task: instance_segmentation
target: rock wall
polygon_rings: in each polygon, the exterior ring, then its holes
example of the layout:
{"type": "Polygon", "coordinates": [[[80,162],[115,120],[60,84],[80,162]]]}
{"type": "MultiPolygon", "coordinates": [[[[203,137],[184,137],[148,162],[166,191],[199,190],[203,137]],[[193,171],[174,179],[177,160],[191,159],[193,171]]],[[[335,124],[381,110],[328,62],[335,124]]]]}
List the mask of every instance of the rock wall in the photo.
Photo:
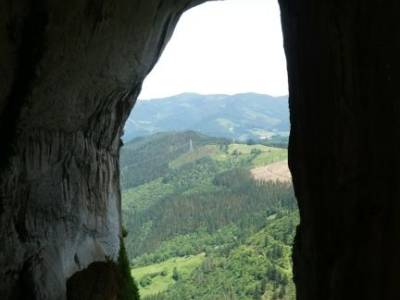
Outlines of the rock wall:
{"type": "Polygon", "coordinates": [[[66,299],[66,280],[76,272],[84,269],[93,262],[117,259],[119,249],[120,227],[120,200],[118,158],[122,128],[140,90],[143,79],[155,64],[175,25],[183,11],[196,3],[187,1],[159,0],[144,1],[136,0],[84,0],[50,1],[13,0],[0,2],[0,134],[1,138],[0,157],[0,299],[66,299]]]}
{"type": "MultiPolygon", "coordinates": [[[[5,0],[0,2],[0,266],[0,299],[66,299],[66,280],[73,277],[73,286],[81,286],[80,275],[96,273],[89,268],[83,273],[78,273],[90,265],[107,270],[96,262],[115,260],[119,249],[120,221],[120,201],[118,159],[122,128],[139,92],[143,79],[152,68],[169,38],[180,15],[191,6],[204,1],[178,0],[76,0],[61,1],[5,0]]],[[[339,0],[335,1],[301,0],[280,0],[289,74],[291,119],[292,125],[289,162],[293,175],[301,216],[294,252],[295,279],[300,300],[397,299],[400,264],[398,252],[400,248],[399,121],[400,101],[398,101],[400,28],[397,23],[400,2],[394,0],[380,1],[339,0]]],[[[111,291],[103,299],[114,299],[111,291]]],[[[79,293],[73,292],[73,298],[79,298],[79,293]]]]}
{"type": "Polygon", "coordinates": [[[289,75],[291,121],[292,125],[289,160],[301,215],[301,225],[298,230],[294,251],[294,269],[299,300],[394,299],[399,298],[400,266],[400,184],[400,142],[400,105],[398,87],[400,82],[399,67],[400,27],[397,23],[400,1],[320,1],[316,0],[294,1],[281,0],[282,16],[289,75]]]}

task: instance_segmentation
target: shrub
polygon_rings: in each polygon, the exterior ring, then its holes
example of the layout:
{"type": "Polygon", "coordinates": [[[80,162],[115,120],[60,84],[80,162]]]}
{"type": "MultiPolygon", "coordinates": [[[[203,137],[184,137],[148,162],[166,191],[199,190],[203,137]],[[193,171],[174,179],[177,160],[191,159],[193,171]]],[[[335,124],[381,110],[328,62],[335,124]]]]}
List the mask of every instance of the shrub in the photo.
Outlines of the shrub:
{"type": "Polygon", "coordinates": [[[120,246],[120,250],[118,260],[118,266],[120,271],[121,277],[120,289],[118,295],[118,300],[139,300],[140,298],[138,290],[136,283],[131,274],[130,266],[125,247],[123,239],[121,238],[120,246]]]}

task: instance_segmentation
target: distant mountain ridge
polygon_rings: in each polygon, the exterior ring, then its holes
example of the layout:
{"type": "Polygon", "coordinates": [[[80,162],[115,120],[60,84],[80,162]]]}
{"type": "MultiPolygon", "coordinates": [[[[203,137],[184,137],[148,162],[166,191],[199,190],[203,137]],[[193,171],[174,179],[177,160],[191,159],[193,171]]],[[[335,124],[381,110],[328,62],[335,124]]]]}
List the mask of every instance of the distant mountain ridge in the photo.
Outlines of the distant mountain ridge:
{"type": "Polygon", "coordinates": [[[124,142],[140,136],[145,136],[159,132],[194,130],[212,136],[241,140],[253,139],[257,140],[269,138],[274,135],[287,136],[290,128],[289,119],[288,96],[276,97],[253,93],[248,93],[233,95],[218,94],[214,95],[203,95],[191,93],[186,93],[166,98],[148,100],[139,100],[127,121],[125,127],[124,142]]]}

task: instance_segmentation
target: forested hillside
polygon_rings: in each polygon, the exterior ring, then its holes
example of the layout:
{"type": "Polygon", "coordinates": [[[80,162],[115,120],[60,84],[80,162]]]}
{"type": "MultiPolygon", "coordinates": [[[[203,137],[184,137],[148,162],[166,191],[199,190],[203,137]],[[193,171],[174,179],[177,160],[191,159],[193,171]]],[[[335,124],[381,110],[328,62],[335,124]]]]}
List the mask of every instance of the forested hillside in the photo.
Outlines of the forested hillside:
{"type": "Polygon", "coordinates": [[[133,269],[133,274],[137,281],[143,298],[152,299],[294,299],[291,281],[290,249],[295,226],[299,222],[291,184],[286,182],[261,182],[253,179],[250,169],[287,159],[287,150],[258,144],[233,144],[224,139],[211,138],[195,132],[165,133],[138,139],[124,146],[121,156],[121,166],[123,182],[123,216],[128,235],[125,241],[133,269]]]}
{"type": "Polygon", "coordinates": [[[202,264],[188,276],[177,282],[172,289],[168,290],[164,293],[150,299],[250,299],[262,299],[266,300],[281,299],[294,300],[296,295],[292,281],[291,248],[295,227],[298,222],[297,212],[283,212],[269,217],[262,229],[245,239],[238,239],[226,248],[215,247],[207,252],[202,264]]]}
{"type": "Polygon", "coordinates": [[[287,96],[280,97],[251,93],[232,95],[204,95],[189,93],[186,93],[167,98],[148,100],[138,100],[126,124],[124,140],[129,141],[136,137],[145,136],[159,132],[194,130],[209,135],[245,141],[249,139],[260,140],[270,138],[274,136],[287,137],[289,130],[289,113],[287,96]]]}
{"type": "Polygon", "coordinates": [[[169,162],[190,151],[190,144],[196,148],[211,144],[225,145],[229,143],[226,139],[218,138],[214,138],[192,131],[187,131],[178,133],[171,132],[167,133],[159,133],[149,136],[137,138],[126,144],[121,150],[120,160],[121,170],[121,183],[123,189],[137,186],[151,181],[164,175],[169,171],[169,162]]]}

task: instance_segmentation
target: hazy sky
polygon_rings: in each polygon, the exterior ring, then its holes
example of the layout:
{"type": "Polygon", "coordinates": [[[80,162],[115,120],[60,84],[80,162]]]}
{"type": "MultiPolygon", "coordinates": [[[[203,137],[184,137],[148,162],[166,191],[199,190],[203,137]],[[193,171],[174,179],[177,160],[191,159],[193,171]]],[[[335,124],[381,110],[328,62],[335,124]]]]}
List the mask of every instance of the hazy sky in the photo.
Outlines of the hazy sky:
{"type": "Polygon", "coordinates": [[[211,2],[198,6],[185,13],[179,22],[174,34],[159,61],[144,83],[142,93],[138,98],[145,99],[164,97],[186,92],[194,92],[206,94],[222,93],[231,94],[246,92],[253,92],[264,93],[276,96],[287,94],[287,77],[280,21],[280,13],[277,0],[227,0],[211,2]]]}

